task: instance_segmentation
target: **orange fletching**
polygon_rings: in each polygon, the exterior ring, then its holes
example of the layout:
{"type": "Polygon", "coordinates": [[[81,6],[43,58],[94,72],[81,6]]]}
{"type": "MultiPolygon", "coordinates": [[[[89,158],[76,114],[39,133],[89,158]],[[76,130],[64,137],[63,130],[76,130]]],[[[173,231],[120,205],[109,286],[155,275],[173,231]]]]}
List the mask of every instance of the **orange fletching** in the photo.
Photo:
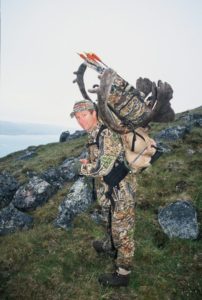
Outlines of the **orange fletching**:
{"type": "Polygon", "coordinates": [[[92,53],[86,53],[87,58],[90,60],[95,61],[93,56],[92,53]]]}
{"type": "Polygon", "coordinates": [[[100,58],[94,53],[92,53],[93,58],[98,61],[101,62],[102,62],[100,58]]]}
{"type": "Polygon", "coordinates": [[[86,60],[86,58],[84,54],[80,53],[77,54],[83,59],[86,60]]]}

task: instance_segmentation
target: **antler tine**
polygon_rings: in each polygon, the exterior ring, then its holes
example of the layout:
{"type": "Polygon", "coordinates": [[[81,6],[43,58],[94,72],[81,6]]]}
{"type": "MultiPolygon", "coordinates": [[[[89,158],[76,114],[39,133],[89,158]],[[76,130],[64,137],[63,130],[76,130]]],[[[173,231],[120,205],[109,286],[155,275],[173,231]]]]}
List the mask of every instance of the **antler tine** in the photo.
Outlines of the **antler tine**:
{"type": "Polygon", "coordinates": [[[84,79],[83,81],[84,74],[86,70],[87,67],[83,62],[79,67],[77,71],[72,74],[75,74],[76,75],[76,79],[74,79],[73,83],[77,83],[81,93],[84,99],[89,100],[93,102],[91,98],[88,95],[85,88],[84,79]]]}
{"type": "Polygon", "coordinates": [[[143,78],[141,77],[137,79],[136,82],[136,88],[140,91],[144,93],[145,97],[145,98],[151,93],[152,89],[152,81],[150,79],[146,78],[143,78]]]}

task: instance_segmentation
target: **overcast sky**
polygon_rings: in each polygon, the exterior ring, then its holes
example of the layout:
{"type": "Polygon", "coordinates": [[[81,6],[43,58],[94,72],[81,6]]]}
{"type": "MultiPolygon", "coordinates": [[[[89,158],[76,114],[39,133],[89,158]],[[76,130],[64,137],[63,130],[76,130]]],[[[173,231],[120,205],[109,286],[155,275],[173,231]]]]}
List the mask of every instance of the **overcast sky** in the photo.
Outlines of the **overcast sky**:
{"type": "MultiPolygon", "coordinates": [[[[202,105],[201,95],[202,79],[201,71],[202,67],[202,0],[99,0],[1,0],[1,85],[0,120],[58,124],[67,127],[74,127],[76,123],[69,116],[74,102],[82,98],[77,85],[72,83],[74,76],[72,72],[76,71],[82,61],[76,53],[84,51],[94,52],[101,57],[104,62],[114,69],[129,82],[134,85],[138,77],[147,77],[154,81],[160,79],[168,82],[173,86],[174,94],[172,105],[177,113],[202,105]]],[[[97,74],[90,69],[86,75],[88,89],[97,81],[97,74]]]]}

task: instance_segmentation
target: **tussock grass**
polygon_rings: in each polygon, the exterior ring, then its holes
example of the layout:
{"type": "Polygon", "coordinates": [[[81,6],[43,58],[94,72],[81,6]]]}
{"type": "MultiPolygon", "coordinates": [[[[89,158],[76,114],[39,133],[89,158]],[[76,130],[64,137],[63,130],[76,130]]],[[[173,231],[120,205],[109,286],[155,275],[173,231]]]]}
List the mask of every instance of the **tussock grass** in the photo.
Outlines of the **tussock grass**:
{"type": "MultiPolygon", "coordinates": [[[[73,226],[66,231],[55,227],[51,224],[57,215],[59,205],[67,193],[73,182],[68,183],[51,198],[46,204],[30,214],[34,217],[34,227],[28,231],[17,232],[11,235],[0,238],[0,298],[6,300],[16,299],[85,300],[90,299],[115,300],[192,299],[202,299],[202,244],[200,236],[198,240],[191,240],[169,239],[162,231],[157,219],[158,208],[179,199],[186,199],[192,201],[197,208],[200,224],[202,219],[201,150],[201,129],[194,127],[184,140],[169,144],[175,150],[168,154],[164,154],[152,167],[141,174],[138,178],[135,237],[136,245],[134,260],[134,266],[129,287],[116,289],[101,287],[97,280],[100,273],[113,271],[113,262],[111,258],[97,255],[91,246],[92,240],[102,237],[104,233],[102,227],[94,222],[89,215],[95,204],[86,212],[81,214],[74,219],[73,226]],[[192,154],[187,151],[189,149],[195,150],[192,154]],[[181,190],[178,182],[183,182],[181,190]]],[[[22,182],[26,180],[26,171],[31,170],[39,173],[52,166],[56,166],[69,156],[80,154],[86,139],[82,138],[67,144],[63,143],[50,144],[36,148],[37,156],[24,162],[16,160],[20,153],[16,153],[0,160],[0,170],[7,169],[22,182]]],[[[168,125],[155,124],[153,130],[158,130],[168,125]]]]}
{"type": "MultiPolygon", "coordinates": [[[[86,140],[85,136],[72,141],[61,143],[52,143],[36,147],[36,155],[32,159],[24,160],[17,159],[25,152],[19,151],[0,159],[0,171],[8,171],[14,175],[16,179],[22,183],[26,181],[26,176],[27,172],[33,172],[40,173],[51,167],[57,166],[63,162],[66,158],[74,156],[75,157],[80,155],[86,140]]],[[[29,150],[29,146],[27,149],[29,150]]]]}

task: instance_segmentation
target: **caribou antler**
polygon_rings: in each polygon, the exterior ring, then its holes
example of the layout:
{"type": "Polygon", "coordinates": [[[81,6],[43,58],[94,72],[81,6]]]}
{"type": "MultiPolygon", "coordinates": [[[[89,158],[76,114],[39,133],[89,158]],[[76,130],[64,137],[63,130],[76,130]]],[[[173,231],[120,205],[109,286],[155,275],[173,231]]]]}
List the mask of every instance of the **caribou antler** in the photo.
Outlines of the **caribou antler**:
{"type": "Polygon", "coordinates": [[[163,83],[163,82],[159,80],[157,86],[156,86],[155,82],[152,82],[147,78],[142,79],[141,77],[137,79],[136,84],[136,88],[143,92],[145,95],[145,99],[149,94],[151,94],[145,101],[147,106],[151,108],[153,112],[152,111],[152,116],[151,121],[156,122],[168,122],[173,121],[175,117],[175,113],[171,107],[170,102],[173,96],[173,90],[171,86],[171,85],[166,82],[163,83]]]}
{"type": "Polygon", "coordinates": [[[175,114],[170,105],[170,100],[172,99],[173,91],[171,86],[167,82],[158,81],[157,86],[147,78],[139,78],[136,82],[136,88],[133,87],[115,72],[104,64],[98,56],[93,53],[78,54],[84,59],[85,63],[81,64],[76,72],[74,72],[76,78],[73,82],[77,82],[83,98],[93,102],[86,92],[83,78],[87,66],[97,71],[100,75],[100,86],[94,85],[92,90],[88,90],[88,92],[97,93],[98,97],[98,112],[103,122],[115,132],[122,134],[132,131],[139,127],[147,126],[150,121],[159,122],[164,122],[173,121],[175,114]]]}
{"type": "Polygon", "coordinates": [[[121,78],[111,69],[106,69],[101,77],[100,86],[98,94],[98,109],[101,118],[107,126],[118,133],[123,134],[133,130],[139,127],[143,127],[147,126],[149,122],[153,121],[158,122],[166,122],[174,120],[174,112],[170,105],[170,100],[172,99],[173,91],[171,86],[166,82],[158,81],[158,85],[146,78],[139,80],[139,85],[140,91],[144,92],[147,96],[151,92],[151,96],[143,102],[141,97],[138,93],[138,90],[132,87],[127,88],[127,83],[121,78]],[[133,103],[132,108],[130,103],[133,103]],[[118,86],[115,84],[121,84],[118,86]]]}
{"type": "Polygon", "coordinates": [[[172,99],[173,95],[173,90],[171,86],[171,85],[166,82],[163,83],[163,82],[159,80],[157,86],[153,82],[153,89],[154,97],[156,97],[156,101],[152,109],[153,110],[153,114],[152,121],[157,122],[168,122],[173,121],[175,117],[175,113],[173,109],[171,107],[170,100],[172,99]]]}
{"type": "Polygon", "coordinates": [[[146,98],[152,91],[152,81],[150,79],[146,78],[143,78],[141,77],[137,79],[136,82],[136,88],[140,91],[144,93],[145,97],[146,98]]]}
{"type": "MultiPolygon", "coordinates": [[[[134,101],[136,101],[136,107],[138,111],[137,115],[138,115],[136,119],[131,120],[119,115],[115,108],[107,101],[112,90],[112,85],[117,77],[117,73],[110,69],[106,69],[103,74],[100,83],[100,87],[98,95],[98,109],[101,118],[107,126],[116,132],[122,134],[126,133],[133,130],[138,127],[147,125],[151,118],[152,110],[147,107],[141,100],[134,96],[134,101]]],[[[120,101],[125,100],[124,96],[120,96],[120,101]]],[[[134,89],[133,93],[135,94],[137,91],[134,89]]],[[[112,96],[113,98],[117,98],[116,96],[112,96]]]]}
{"type": "Polygon", "coordinates": [[[82,63],[79,67],[77,71],[73,73],[76,75],[76,79],[72,82],[75,83],[75,82],[77,83],[81,93],[84,99],[89,100],[93,102],[89,96],[88,95],[85,88],[84,79],[83,81],[84,74],[86,70],[87,67],[86,64],[82,63]]]}

